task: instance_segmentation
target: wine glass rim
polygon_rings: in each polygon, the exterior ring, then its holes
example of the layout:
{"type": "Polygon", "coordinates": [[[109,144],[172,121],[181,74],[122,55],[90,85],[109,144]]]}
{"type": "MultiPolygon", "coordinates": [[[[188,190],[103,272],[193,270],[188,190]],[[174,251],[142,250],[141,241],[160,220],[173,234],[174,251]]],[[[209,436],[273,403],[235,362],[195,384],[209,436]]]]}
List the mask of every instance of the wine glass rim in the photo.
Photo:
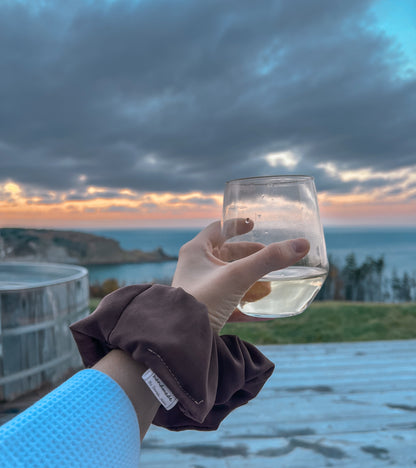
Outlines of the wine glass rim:
{"type": "Polygon", "coordinates": [[[259,176],[243,178],[230,180],[225,183],[230,184],[237,184],[235,183],[244,184],[254,184],[258,185],[271,183],[276,182],[282,184],[286,184],[307,182],[315,180],[313,176],[305,175],[297,175],[294,174],[290,175],[281,175],[263,176],[259,176]]]}

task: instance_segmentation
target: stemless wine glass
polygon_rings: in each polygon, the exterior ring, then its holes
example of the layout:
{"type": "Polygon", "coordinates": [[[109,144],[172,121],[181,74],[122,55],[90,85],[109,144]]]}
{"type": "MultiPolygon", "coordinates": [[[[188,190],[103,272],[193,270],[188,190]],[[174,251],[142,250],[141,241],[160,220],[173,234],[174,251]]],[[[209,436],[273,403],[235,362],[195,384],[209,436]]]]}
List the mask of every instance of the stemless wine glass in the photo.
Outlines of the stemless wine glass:
{"type": "Polygon", "coordinates": [[[226,183],[223,204],[223,227],[228,226],[227,237],[234,234],[228,229],[233,225],[232,220],[236,218],[248,218],[254,222],[254,227],[248,234],[232,236],[227,242],[249,241],[267,245],[271,243],[302,237],[310,241],[310,251],[305,257],[293,266],[272,272],[264,277],[251,288],[240,301],[239,308],[246,315],[257,317],[275,318],[296,315],[304,311],[312,301],[324,283],[329,269],[323,230],[320,218],[315,186],[313,177],[302,175],[285,175],[283,176],[267,176],[233,180],[226,183]]]}

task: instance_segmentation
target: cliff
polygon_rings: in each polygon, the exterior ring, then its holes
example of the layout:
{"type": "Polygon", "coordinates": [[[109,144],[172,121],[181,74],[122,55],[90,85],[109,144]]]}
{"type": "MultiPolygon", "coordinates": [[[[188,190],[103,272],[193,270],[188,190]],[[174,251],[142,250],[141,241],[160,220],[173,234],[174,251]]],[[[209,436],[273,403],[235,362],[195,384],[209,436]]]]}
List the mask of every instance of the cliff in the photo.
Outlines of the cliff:
{"type": "Polygon", "coordinates": [[[84,265],[115,264],[130,263],[162,262],[177,259],[168,255],[160,248],[150,252],[144,252],[140,250],[127,251],[122,249],[117,241],[112,239],[78,231],[67,231],[40,229],[8,228],[0,228],[0,261],[30,261],[47,262],[68,263],[84,265]]]}

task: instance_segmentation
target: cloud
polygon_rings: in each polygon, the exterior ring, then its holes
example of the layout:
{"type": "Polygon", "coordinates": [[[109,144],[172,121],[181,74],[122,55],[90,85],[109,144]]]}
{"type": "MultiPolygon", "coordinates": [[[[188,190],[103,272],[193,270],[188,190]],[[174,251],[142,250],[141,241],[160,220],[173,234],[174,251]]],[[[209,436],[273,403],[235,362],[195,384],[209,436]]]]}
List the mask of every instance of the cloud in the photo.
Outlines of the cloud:
{"type": "Polygon", "coordinates": [[[265,156],[266,160],[271,167],[284,167],[293,170],[297,165],[300,159],[293,151],[282,151],[284,152],[270,153],[265,156]]]}
{"type": "Polygon", "coordinates": [[[4,70],[0,75],[0,178],[47,191],[69,192],[68,199],[93,196],[84,193],[86,185],[105,188],[109,196],[119,190],[174,192],[200,191],[207,192],[222,191],[225,180],[241,177],[293,171],[315,175],[319,190],[338,192],[351,190],[363,181],[339,175],[364,170],[377,173],[413,166],[416,156],[416,76],[411,74],[405,79],[397,72],[406,59],[392,39],[374,28],[375,17],[370,13],[372,1],[297,0],[290,3],[282,0],[180,1],[163,0],[73,1],[56,0],[47,2],[2,2],[0,6],[0,53],[4,70]],[[331,164],[340,172],[329,174],[321,164],[331,164]]]}
{"type": "Polygon", "coordinates": [[[193,196],[189,197],[179,197],[173,198],[169,200],[169,203],[174,204],[187,204],[196,206],[207,205],[218,205],[218,200],[217,200],[213,198],[198,196],[193,196]]]}
{"type": "Polygon", "coordinates": [[[365,167],[355,170],[343,170],[332,163],[326,163],[316,166],[324,171],[329,179],[332,179],[342,187],[342,192],[345,193],[345,183],[349,184],[349,189],[353,194],[358,193],[363,193],[370,197],[375,195],[379,200],[386,199],[393,194],[400,195],[402,199],[406,199],[413,194],[416,188],[416,165],[384,171],[375,171],[365,167]]]}

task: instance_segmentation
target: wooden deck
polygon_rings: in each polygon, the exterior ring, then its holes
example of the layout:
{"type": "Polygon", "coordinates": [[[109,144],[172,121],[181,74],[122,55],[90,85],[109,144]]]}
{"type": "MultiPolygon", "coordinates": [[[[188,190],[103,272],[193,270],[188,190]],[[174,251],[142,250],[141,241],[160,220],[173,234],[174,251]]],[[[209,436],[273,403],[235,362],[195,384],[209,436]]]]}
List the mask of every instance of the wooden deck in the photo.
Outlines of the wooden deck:
{"type": "Polygon", "coordinates": [[[193,431],[176,433],[155,427],[151,428],[143,443],[141,468],[181,467],[186,468],[255,468],[353,467],[358,468],[385,467],[416,468],[416,340],[399,341],[272,346],[261,347],[263,351],[276,365],[276,370],[258,397],[247,405],[237,410],[226,419],[218,431],[205,433],[193,431]]]}

